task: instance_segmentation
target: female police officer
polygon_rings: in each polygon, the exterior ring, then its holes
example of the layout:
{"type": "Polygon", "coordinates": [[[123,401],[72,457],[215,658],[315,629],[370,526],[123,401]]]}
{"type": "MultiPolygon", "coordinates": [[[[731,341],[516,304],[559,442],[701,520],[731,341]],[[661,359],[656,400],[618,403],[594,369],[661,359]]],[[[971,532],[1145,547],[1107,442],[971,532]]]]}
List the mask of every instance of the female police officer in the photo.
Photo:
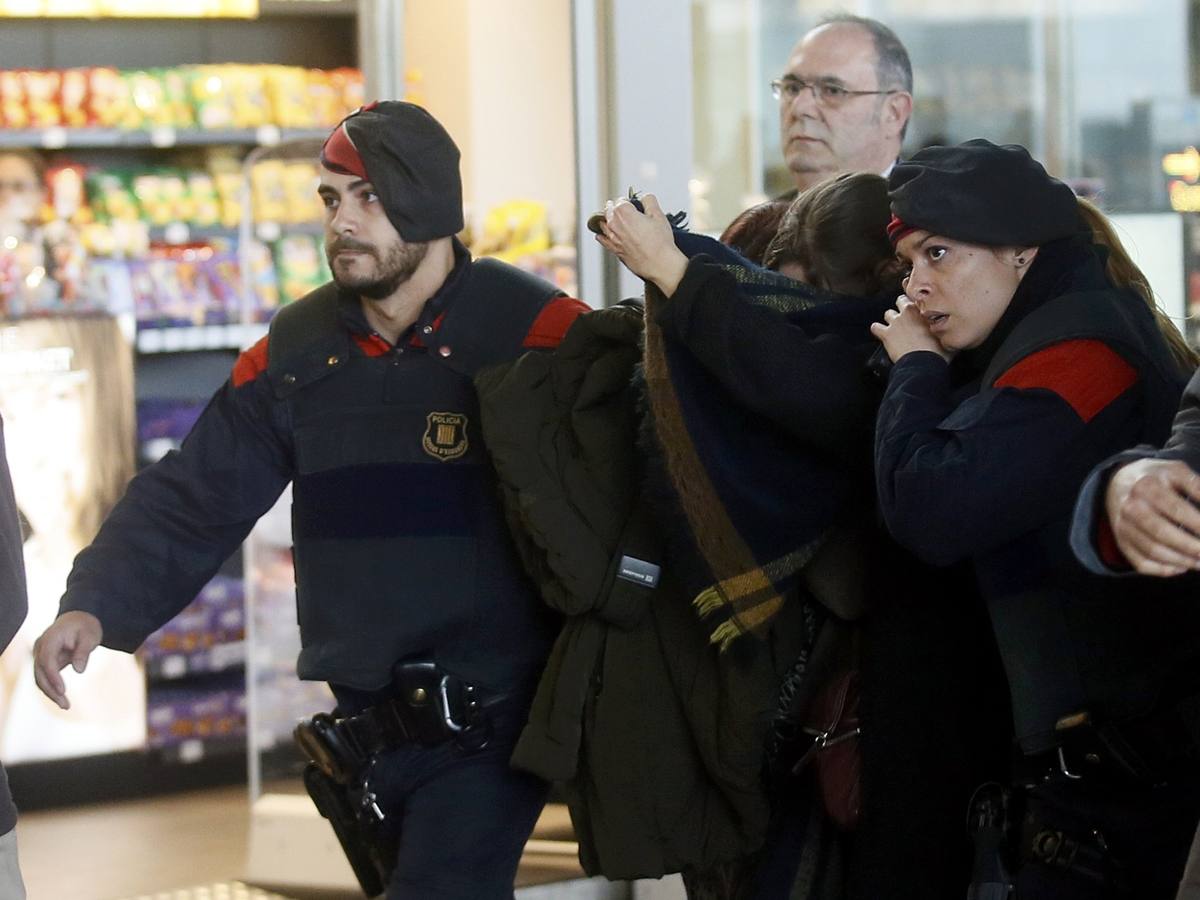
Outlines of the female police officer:
{"type": "Polygon", "coordinates": [[[888,179],[893,215],[888,231],[909,272],[896,307],[872,328],[894,362],[876,426],[876,476],[882,512],[895,538],[934,564],[970,560],[986,602],[1009,679],[1019,756],[1015,768],[1016,802],[1007,808],[1017,892],[1020,899],[1172,896],[1200,808],[1200,768],[1193,763],[1190,705],[1200,652],[1200,606],[1167,583],[1099,578],[1086,573],[1070,556],[1068,528],[1074,497],[1091,466],[1127,445],[1164,440],[1192,355],[1154,307],[1148,286],[1099,213],[1077,199],[1022,148],[974,140],[958,146],[926,148],[895,168],[888,179]]]}

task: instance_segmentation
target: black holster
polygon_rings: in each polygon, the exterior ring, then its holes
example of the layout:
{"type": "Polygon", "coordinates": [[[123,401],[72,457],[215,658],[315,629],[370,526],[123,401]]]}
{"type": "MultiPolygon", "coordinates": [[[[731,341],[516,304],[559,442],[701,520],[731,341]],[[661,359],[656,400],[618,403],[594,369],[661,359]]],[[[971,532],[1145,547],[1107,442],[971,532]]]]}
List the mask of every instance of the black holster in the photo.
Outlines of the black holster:
{"type": "Polygon", "coordinates": [[[426,661],[401,661],[394,666],[391,697],[352,715],[339,717],[322,712],[298,723],[292,736],[309,761],[304,774],[305,786],[321,814],[330,821],[363,891],[372,898],[382,892],[395,866],[398,838],[395,825],[381,810],[371,786],[371,774],[378,754],[406,744],[432,746],[453,741],[466,750],[479,750],[488,744],[492,727],[474,686],[426,661]]]}
{"type": "Polygon", "coordinates": [[[377,897],[383,893],[394,869],[397,851],[397,836],[380,821],[374,821],[360,814],[361,804],[351,786],[338,784],[315,764],[310,763],[305,769],[303,777],[305,787],[321,815],[330,821],[336,836],[366,897],[377,897]]]}
{"type": "Polygon", "coordinates": [[[968,900],[1021,900],[1016,888],[1017,873],[1027,866],[1041,866],[1060,871],[1078,881],[1115,888],[1125,886],[1119,861],[1112,857],[1102,835],[1073,823],[1067,824],[1034,793],[1035,789],[1025,785],[1012,789],[990,782],[977,789],[971,800],[968,828],[974,844],[972,880],[967,894],[968,900]]]}
{"type": "Polygon", "coordinates": [[[1010,862],[1013,825],[1011,808],[1012,792],[998,783],[987,783],[977,788],[971,800],[968,815],[968,831],[972,839],[974,851],[971,882],[967,894],[967,900],[1008,900],[1013,894],[1014,886],[1010,862]]]}

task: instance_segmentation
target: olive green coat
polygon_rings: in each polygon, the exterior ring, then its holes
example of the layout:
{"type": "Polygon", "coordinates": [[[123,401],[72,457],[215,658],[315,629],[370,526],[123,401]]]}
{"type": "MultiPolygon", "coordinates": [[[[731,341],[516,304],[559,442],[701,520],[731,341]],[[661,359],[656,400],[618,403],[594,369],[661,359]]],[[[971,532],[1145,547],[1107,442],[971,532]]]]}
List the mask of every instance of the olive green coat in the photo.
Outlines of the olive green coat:
{"type": "Polygon", "coordinates": [[[585,871],[615,879],[655,877],[689,867],[703,868],[750,854],[763,842],[769,811],[762,780],[764,730],[775,703],[780,672],[797,656],[802,631],[784,610],[768,641],[745,641],[718,655],[688,598],[679,592],[661,552],[661,527],[639,501],[640,480],[636,446],[637,402],[630,380],[640,357],[641,311],[620,306],[580,316],[555,353],[533,353],[477,377],[484,436],[495,461],[518,547],[546,602],[567,617],[543,675],[528,724],[512,758],[515,766],[564,783],[585,871]],[[661,580],[654,589],[615,576],[623,555],[664,565],[661,580]]]}

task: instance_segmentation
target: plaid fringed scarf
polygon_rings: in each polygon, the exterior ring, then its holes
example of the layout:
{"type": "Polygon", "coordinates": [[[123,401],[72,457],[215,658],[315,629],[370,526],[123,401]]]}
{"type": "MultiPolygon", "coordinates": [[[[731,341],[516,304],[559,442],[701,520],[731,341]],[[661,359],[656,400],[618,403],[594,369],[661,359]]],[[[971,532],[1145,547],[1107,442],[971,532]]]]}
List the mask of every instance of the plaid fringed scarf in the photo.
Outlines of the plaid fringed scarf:
{"type": "MultiPolygon", "coordinates": [[[[803,567],[813,558],[825,534],[854,493],[849,477],[830,462],[816,460],[778,426],[738,404],[712,375],[681,345],[665,338],[654,313],[666,299],[648,283],[644,369],[646,407],[643,442],[649,457],[650,492],[667,505],[665,521],[686,523],[686,533],[668,535],[676,575],[692,593],[699,615],[717,620],[710,639],[723,650],[742,634],[762,634],[803,567]]],[[[776,310],[797,325],[812,317],[826,318],[837,299],[753,264],[715,240],[680,231],[675,240],[688,257],[702,252],[735,276],[744,300],[776,310]]],[[[819,377],[811,389],[820,391],[819,377]]]]}

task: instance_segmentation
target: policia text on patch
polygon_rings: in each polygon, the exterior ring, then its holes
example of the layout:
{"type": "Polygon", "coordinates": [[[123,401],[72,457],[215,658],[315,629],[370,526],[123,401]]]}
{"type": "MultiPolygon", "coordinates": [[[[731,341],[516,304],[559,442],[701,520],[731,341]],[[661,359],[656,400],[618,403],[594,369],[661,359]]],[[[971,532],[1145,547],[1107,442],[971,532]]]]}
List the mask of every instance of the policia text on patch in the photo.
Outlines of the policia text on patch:
{"type": "Polygon", "coordinates": [[[407,744],[434,746],[452,741],[468,753],[487,747],[492,727],[475,686],[426,661],[400,661],[393,669],[393,697],[345,718],[322,713],[300,722],[294,730],[294,739],[309,761],[304,774],[304,784],[321,815],[329,820],[366,896],[379,896],[390,879],[395,863],[398,832],[379,807],[370,781],[376,758],[383,752],[407,744]]]}

